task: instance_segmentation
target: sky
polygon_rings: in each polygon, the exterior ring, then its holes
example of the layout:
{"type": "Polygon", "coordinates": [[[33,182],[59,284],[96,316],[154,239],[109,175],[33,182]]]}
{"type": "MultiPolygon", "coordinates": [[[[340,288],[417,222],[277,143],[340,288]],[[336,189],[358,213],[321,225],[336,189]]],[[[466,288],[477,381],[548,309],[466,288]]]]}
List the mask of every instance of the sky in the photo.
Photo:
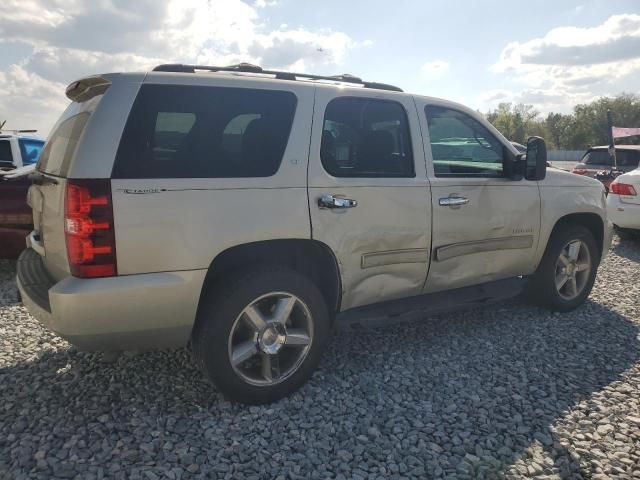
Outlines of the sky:
{"type": "Polygon", "coordinates": [[[298,0],[3,0],[0,12],[0,121],[7,120],[6,128],[37,128],[45,136],[68,103],[64,93],[67,84],[83,76],[114,71],[146,71],[161,63],[195,63],[221,66],[246,61],[267,68],[323,74],[351,73],[366,80],[394,84],[409,92],[446,98],[486,112],[502,102],[531,103],[542,115],[551,111],[569,113],[575,104],[588,102],[601,96],[640,92],[640,0],[528,0],[399,0],[389,1],[325,0],[318,2],[298,0]]]}

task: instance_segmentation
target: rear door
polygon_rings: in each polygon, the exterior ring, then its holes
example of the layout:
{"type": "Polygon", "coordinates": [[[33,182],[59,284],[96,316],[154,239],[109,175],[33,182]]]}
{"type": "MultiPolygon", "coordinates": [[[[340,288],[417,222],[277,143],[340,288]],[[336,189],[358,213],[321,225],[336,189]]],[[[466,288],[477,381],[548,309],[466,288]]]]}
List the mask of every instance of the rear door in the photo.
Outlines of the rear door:
{"type": "Polygon", "coordinates": [[[423,127],[427,153],[427,170],[431,182],[433,215],[432,258],[429,274],[425,287],[426,293],[474,285],[531,273],[540,230],[540,197],[537,183],[525,180],[514,181],[504,177],[503,162],[508,155],[507,144],[492,127],[487,126],[470,111],[463,111],[450,104],[429,103],[423,99],[416,99],[423,127]]]}
{"type": "Polygon", "coordinates": [[[431,213],[429,184],[427,178],[418,120],[412,98],[406,95],[388,94],[367,89],[354,89],[347,92],[333,88],[317,87],[308,172],[308,189],[313,238],[327,244],[337,256],[342,276],[342,309],[419,294],[426,276],[428,267],[430,232],[429,226],[431,213]]]}

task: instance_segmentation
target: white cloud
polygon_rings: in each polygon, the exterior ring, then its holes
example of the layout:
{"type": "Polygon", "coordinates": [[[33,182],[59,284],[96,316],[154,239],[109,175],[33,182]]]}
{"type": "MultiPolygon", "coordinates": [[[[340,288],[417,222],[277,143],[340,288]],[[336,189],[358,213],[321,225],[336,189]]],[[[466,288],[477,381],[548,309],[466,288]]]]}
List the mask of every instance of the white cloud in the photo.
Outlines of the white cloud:
{"type": "Polygon", "coordinates": [[[499,61],[491,67],[492,71],[499,73],[515,73],[531,85],[549,83],[570,84],[596,82],[602,79],[620,78],[640,68],[640,15],[630,14],[611,16],[603,24],[590,28],[564,27],[553,29],[542,38],[534,39],[524,43],[514,42],[507,45],[503,51],[499,61]]]}
{"type": "Polygon", "coordinates": [[[278,1],[276,0],[270,0],[272,1],[264,0],[255,0],[254,5],[256,8],[260,8],[271,7],[278,5],[278,1]]]}
{"type": "MultiPolygon", "coordinates": [[[[634,14],[613,15],[598,26],[581,28],[572,26],[555,28],[542,37],[523,42],[512,42],[503,49],[499,61],[490,68],[492,72],[511,79],[522,86],[522,92],[512,92],[507,96],[516,101],[538,102],[539,109],[544,111],[556,108],[566,112],[573,105],[594,99],[596,92],[603,94],[614,94],[619,92],[611,91],[620,79],[640,73],[640,15],[634,14]]],[[[491,103],[489,90],[480,97],[483,102],[491,103]]]]}
{"type": "Polygon", "coordinates": [[[432,76],[441,75],[445,73],[449,70],[450,66],[448,62],[441,60],[437,60],[425,63],[421,68],[422,73],[428,75],[432,76]]]}
{"type": "Polygon", "coordinates": [[[13,65],[4,72],[0,71],[0,84],[2,88],[0,95],[0,121],[7,120],[6,129],[37,129],[41,134],[46,135],[53,121],[64,109],[68,102],[64,94],[66,85],[48,80],[27,71],[21,66],[13,65]]]}
{"type": "MultiPolygon", "coordinates": [[[[271,68],[310,70],[338,66],[344,62],[351,49],[369,46],[371,42],[357,42],[344,33],[327,29],[311,31],[282,25],[277,30],[267,31],[259,15],[264,8],[277,6],[277,0],[168,0],[164,2],[153,0],[104,0],[88,2],[80,0],[4,0],[0,22],[0,49],[17,41],[33,46],[33,53],[0,74],[17,80],[17,72],[21,72],[40,85],[64,85],[84,75],[110,71],[146,70],[159,63],[187,63],[230,64],[245,61],[271,68]]],[[[27,110],[10,111],[6,109],[18,100],[7,99],[8,91],[4,84],[0,94],[0,104],[19,120],[22,115],[26,123],[30,104],[39,97],[34,97],[24,104],[27,110]]],[[[53,124],[61,109],[49,112],[39,109],[42,123],[53,124]]],[[[45,96],[42,103],[54,105],[49,103],[52,97],[45,96]]],[[[64,86],[59,90],[63,97],[64,86]]],[[[19,98],[22,93],[14,92],[19,98]]]]}

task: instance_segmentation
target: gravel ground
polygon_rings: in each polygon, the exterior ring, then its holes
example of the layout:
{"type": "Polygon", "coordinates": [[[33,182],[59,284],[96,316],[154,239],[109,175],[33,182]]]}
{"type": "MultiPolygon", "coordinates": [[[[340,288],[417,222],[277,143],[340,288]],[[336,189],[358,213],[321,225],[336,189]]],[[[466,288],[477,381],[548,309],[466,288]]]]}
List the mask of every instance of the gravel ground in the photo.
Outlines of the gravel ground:
{"type": "Polygon", "coordinates": [[[14,262],[0,262],[0,478],[253,478],[523,478],[640,478],[640,242],[616,242],[600,273],[591,300],[572,314],[555,315],[517,301],[468,312],[436,316],[419,323],[398,325],[337,336],[326,353],[319,371],[298,394],[267,407],[245,407],[227,402],[204,381],[185,350],[122,357],[112,364],[102,363],[100,355],[77,352],[64,341],[42,329],[18,302],[13,280],[14,262]]]}

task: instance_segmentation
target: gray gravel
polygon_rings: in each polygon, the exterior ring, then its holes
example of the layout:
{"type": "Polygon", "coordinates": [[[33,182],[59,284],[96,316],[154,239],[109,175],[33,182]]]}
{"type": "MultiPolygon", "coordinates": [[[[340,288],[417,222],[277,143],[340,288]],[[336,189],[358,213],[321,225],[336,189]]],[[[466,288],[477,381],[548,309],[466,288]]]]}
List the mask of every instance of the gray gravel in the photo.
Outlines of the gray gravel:
{"type": "Polygon", "coordinates": [[[115,364],[102,363],[100,355],[77,352],[64,341],[42,329],[18,301],[13,280],[14,262],[0,262],[0,478],[127,478],[131,479],[230,478],[341,478],[346,479],[454,477],[461,478],[640,478],[640,242],[617,242],[602,268],[591,300],[572,314],[555,315],[517,301],[470,312],[437,316],[415,324],[404,324],[336,336],[324,357],[321,368],[300,392],[271,406],[245,407],[228,403],[204,381],[185,350],[120,357],[115,364]]]}

